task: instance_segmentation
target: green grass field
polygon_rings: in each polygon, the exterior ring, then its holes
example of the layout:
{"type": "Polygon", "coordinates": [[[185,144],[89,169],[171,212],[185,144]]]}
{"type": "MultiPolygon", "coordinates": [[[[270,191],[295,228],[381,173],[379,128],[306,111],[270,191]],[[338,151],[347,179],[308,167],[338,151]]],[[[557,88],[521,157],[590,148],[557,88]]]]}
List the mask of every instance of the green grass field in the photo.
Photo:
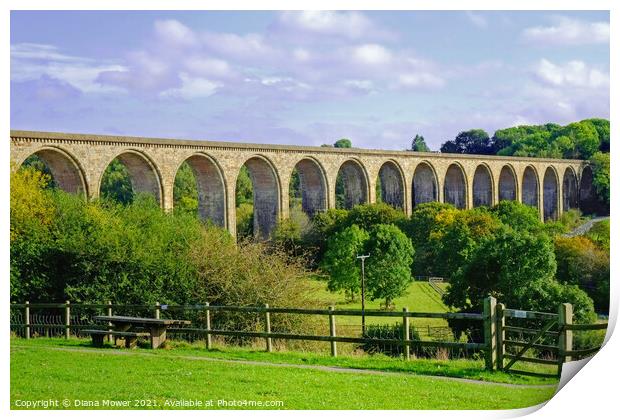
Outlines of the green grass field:
{"type": "Polygon", "coordinates": [[[101,408],[114,408],[100,405],[105,401],[129,401],[127,408],[177,408],[166,405],[166,401],[178,404],[179,400],[199,400],[213,405],[200,408],[231,408],[217,405],[219,400],[282,401],[282,409],[504,409],[526,407],[544,402],[553,396],[555,386],[543,387],[532,385],[519,386],[487,382],[494,380],[512,383],[527,382],[531,380],[501,373],[484,372],[477,361],[451,361],[441,362],[416,360],[407,362],[382,357],[338,358],[329,363],[326,357],[295,353],[284,354],[255,352],[237,349],[208,351],[187,345],[166,350],[134,350],[91,349],[87,340],[11,339],[11,408],[18,408],[18,401],[53,400],[68,401],[68,408],[76,408],[75,401],[98,401],[101,408]],[[488,383],[421,376],[432,373],[466,378],[483,379],[488,383]],[[356,367],[367,371],[341,371],[327,366],[356,367]],[[372,365],[374,374],[368,371],[372,365]]]}
{"type": "MultiPolygon", "coordinates": [[[[398,298],[394,301],[394,310],[399,311],[406,307],[409,311],[426,312],[449,312],[450,310],[442,301],[440,295],[425,281],[414,281],[409,287],[405,296],[398,298]]],[[[347,301],[343,292],[331,293],[326,288],[326,282],[317,278],[307,280],[312,290],[313,296],[322,307],[333,306],[337,309],[361,309],[361,303],[359,299],[353,302],[347,301]]],[[[422,338],[429,338],[428,329],[445,329],[449,326],[446,321],[442,319],[420,318],[410,318],[411,325],[417,328],[422,338]]],[[[337,321],[339,325],[351,327],[359,327],[362,319],[358,316],[339,316],[337,321]]],[[[367,324],[392,324],[400,321],[401,319],[380,317],[366,317],[367,324]]],[[[374,301],[366,300],[366,309],[379,310],[383,301],[378,300],[374,301]]],[[[446,330],[441,333],[445,335],[450,333],[446,330]]]]}

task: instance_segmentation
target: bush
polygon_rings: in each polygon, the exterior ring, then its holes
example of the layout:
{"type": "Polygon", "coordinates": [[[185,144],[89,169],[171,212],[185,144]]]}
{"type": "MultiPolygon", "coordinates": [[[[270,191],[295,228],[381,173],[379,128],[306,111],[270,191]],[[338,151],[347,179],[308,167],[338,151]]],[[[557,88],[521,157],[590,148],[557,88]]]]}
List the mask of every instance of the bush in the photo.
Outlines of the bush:
{"type": "MultiPolygon", "coordinates": [[[[403,323],[395,323],[393,324],[375,324],[367,325],[365,334],[363,334],[363,338],[376,339],[403,339],[403,323]]],[[[367,353],[372,354],[380,353],[395,357],[402,356],[404,349],[402,344],[364,343],[359,347],[367,353]]],[[[410,348],[410,354],[418,356],[422,356],[422,347],[413,344],[410,348]]],[[[409,336],[411,340],[420,340],[420,337],[416,329],[410,325],[409,328],[409,336]]]]}

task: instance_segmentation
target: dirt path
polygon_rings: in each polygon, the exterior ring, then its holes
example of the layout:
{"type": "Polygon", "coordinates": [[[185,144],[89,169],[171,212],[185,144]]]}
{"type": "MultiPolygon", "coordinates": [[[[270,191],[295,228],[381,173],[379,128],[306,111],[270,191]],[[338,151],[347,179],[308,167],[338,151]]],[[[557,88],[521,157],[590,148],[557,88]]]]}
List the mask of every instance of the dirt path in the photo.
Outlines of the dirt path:
{"type": "MultiPolygon", "coordinates": [[[[330,372],[360,374],[390,376],[400,376],[407,375],[434,380],[443,380],[490,386],[499,386],[511,388],[546,388],[557,387],[557,384],[543,384],[535,385],[502,383],[463,378],[417,374],[408,372],[393,372],[377,370],[318,365],[311,365],[284,363],[245,360],[216,358],[204,356],[170,355],[171,354],[161,355],[157,354],[110,349],[108,350],[80,348],[56,347],[47,347],[46,345],[45,349],[69,352],[103,354],[110,354],[128,356],[163,357],[197,361],[214,362],[257,366],[294,368],[316,370],[330,372]]],[[[27,349],[40,348],[35,346],[11,345],[11,348],[27,349]]]]}

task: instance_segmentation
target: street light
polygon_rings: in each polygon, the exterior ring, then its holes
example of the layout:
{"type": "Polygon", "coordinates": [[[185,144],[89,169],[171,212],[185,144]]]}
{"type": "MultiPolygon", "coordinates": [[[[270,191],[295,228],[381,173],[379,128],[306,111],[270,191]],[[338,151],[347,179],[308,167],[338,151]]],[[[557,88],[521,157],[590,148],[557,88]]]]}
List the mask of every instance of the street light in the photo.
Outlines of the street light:
{"type": "Polygon", "coordinates": [[[371,255],[369,254],[367,255],[357,255],[356,258],[361,260],[362,275],[361,284],[361,292],[362,312],[362,331],[364,336],[366,332],[365,319],[365,259],[371,255]]]}

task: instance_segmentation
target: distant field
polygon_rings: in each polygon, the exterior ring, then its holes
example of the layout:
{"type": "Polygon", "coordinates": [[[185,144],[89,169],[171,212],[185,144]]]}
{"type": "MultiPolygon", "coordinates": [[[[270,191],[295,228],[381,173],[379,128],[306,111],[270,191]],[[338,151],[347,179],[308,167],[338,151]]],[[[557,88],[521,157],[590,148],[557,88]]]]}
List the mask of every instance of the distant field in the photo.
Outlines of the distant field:
{"type": "MultiPolygon", "coordinates": [[[[526,407],[542,403],[552,397],[556,387],[524,386],[464,382],[460,380],[434,378],[401,372],[371,374],[355,371],[341,371],[292,365],[296,355],[284,356],[287,366],[275,363],[237,362],[229,359],[239,356],[234,352],[229,355],[215,351],[175,350],[122,350],[104,349],[92,351],[87,341],[38,339],[30,340],[12,339],[11,344],[11,409],[19,408],[16,401],[33,400],[66,400],[69,408],[76,408],[75,401],[90,402],[97,401],[100,405],[92,408],[115,408],[101,406],[103,401],[128,401],[128,408],[175,408],[166,404],[186,400],[212,401],[214,409],[227,407],[218,405],[218,401],[279,401],[283,406],[263,408],[300,409],[505,409],[526,407]]],[[[456,363],[453,372],[470,375],[478,371],[491,381],[496,374],[498,379],[515,381],[505,374],[483,373],[480,368],[460,366],[456,363]]],[[[263,353],[267,359],[273,356],[263,353]]]]}
{"type": "MultiPolygon", "coordinates": [[[[440,295],[425,281],[414,281],[409,287],[406,295],[394,301],[395,310],[399,311],[406,306],[410,311],[425,312],[449,312],[450,310],[442,301],[440,295]]],[[[313,289],[313,297],[319,301],[321,306],[328,306],[333,305],[337,309],[361,309],[361,302],[358,300],[354,302],[348,302],[343,292],[333,293],[326,290],[326,281],[318,279],[307,280],[313,289]]],[[[417,327],[422,335],[429,328],[446,328],[448,325],[446,321],[441,319],[431,319],[411,318],[411,324],[417,327]]],[[[356,326],[360,325],[360,317],[350,316],[342,316],[338,318],[338,323],[343,325],[356,326]]],[[[368,317],[366,319],[367,324],[382,324],[399,322],[401,321],[394,318],[368,317]]],[[[374,301],[366,300],[366,309],[371,309],[375,310],[380,309],[382,301],[378,300],[374,301]]],[[[446,283],[441,286],[446,288],[446,283]]]]}

